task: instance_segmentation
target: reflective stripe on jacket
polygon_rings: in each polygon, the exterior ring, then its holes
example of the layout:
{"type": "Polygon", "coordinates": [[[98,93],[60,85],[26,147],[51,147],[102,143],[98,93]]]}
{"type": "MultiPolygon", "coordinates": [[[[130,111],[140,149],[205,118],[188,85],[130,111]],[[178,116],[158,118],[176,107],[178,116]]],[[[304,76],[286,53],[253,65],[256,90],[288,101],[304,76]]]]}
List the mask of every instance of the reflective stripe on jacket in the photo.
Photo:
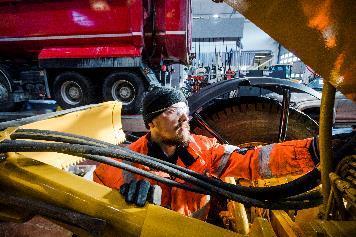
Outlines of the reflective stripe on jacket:
{"type": "MultiPolygon", "coordinates": [[[[308,150],[313,139],[298,140],[264,146],[253,149],[246,152],[240,152],[239,148],[235,146],[219,144],[216,139],[192,134],[190,143],[177,157],[176,164],[202,174],[208,175],[220,178],[231,177],[242,178],[252,180],[267,178],[278,177],[290,174],[301,174],[310,171],[314,166],[313,160],[308,150]]],[[[162,206],[166,207],[186,215],[196,217],[203,220],[207,214],[206,207],[209,200],[208,196],[195,193],[169,186],[150,179],[151,184],[157,184],[161,186],[162,190],[162,206]]],[[[133,179],[140,179],[144,178],[104,164],[100,164],[94,172],[94,181],[105,185],[109,187],[117,189],[123,184],[129,182],[133,179]]],[[[144,154],[150,154],[149,138],[147,134],[128,146],[132,150],[144,154]]],[[[152,170],[148,167],[136,164],[135,166],[162,176],[169,178],[169,175],[163,172],[152,170]]],[[[179,182],[185,182],[178,179],[174,179],[179,182]]]]}

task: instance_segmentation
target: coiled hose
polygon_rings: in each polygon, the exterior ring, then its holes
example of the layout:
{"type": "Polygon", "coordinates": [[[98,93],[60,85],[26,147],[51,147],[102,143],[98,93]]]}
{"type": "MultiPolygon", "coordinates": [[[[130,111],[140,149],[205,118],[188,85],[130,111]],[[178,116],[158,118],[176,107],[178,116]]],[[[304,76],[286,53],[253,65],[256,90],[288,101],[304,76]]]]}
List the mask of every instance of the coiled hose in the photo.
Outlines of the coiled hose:
{"type": "Polygon", "coordinates": [[[134,152],[130,150],[94,139],[71,134],[57,132],[37,130],[24,130],[20,129],[11,135],[11,139],[30,139],[39,140],[56,141],[55,143],[41,142],[7,140],[0,144],[0,152],[26,152],[30,151],[47,152],[59,152],[67,154],[80,156],[126,170],[158,181],[170,185],[199,193],[217,195],[240,202],[248,206],[254,206],[271,209],[301,209],[313,207],[318,205],[322,202],[320,198],[315,198],[315,192],[311,192],[301,195],[297,198],[290,197],[304,192],[316,186],[319,178],[321,174],[316,169],[301,177],[289,183],[272,187],[260,188],[255,188],[230,185],[219,180],[207,177],[182,167],[151,157],[134,152]],[[151,168],[163,171],[181,179],[193,185],[182,184],[172,180],[163,178],[137,168],[128,164],[123,163],[107,157],[113,157],[145,165],[151,168]]]}
{"type": "MultiPolygon", "coordinates": [[[[203,180],[214,185],[220,186],[232,192],[242,193],[247,196],[262,200],[267,199],[278,199],[296,195],[307,191],[319,185],[320,179],[320,172],[316,168],[304,175],[288,183],[271,187],[247,187],[239,185],[234,185],[223,182],[218,179],[211,178],[188,169],[153,157],[151,157],[134,152],[126,148],[120,147],[120,149],[129,153],[135,156],[139,156],[145,159],[149,158],[151,160],[169,166],[192,176],[203,180]]],[[[89,138],[82,136],[59,132],[40,130],[27,129],[25,130],[20,129],[10,136],[14,139],[31,139],[36,140],[59,141],[75,144],[90,145],[95,145],[106,148],[118,149],[118,146],[98,140],[89,138]]]]}

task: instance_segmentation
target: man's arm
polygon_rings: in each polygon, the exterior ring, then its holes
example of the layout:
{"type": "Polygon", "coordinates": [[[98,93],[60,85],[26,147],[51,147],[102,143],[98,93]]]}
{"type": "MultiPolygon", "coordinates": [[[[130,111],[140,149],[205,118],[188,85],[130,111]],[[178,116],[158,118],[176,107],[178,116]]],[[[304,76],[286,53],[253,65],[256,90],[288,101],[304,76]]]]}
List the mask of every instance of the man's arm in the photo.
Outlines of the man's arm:
{"type": "Polygon", "coordinates": [[[231,149],[232,148],[225,149],[224,154],[221,154],[221,148],[218,146],[227,146],[225,145],[218,145],[213,148],[212,157],[213,157],[212,166],[213,173],[220,178],[228,177],[245,178],[243,179],[253,180],[283,176],[292,174],[295,175],[305,173],[313,169],[318,162],[319,158],[315,156],[311,150],[313,143],[313,138],[307,138],[309,139],[289,141],[281,143],[277,143],[255,148],[247,151],[242,151],[237,148],[233,151],[229,153],[226,150],[231,149]],[[228,155],[228,159],[225,158],[228,155]]]}
{"type": "Polygon", "coordinates": [[[124,177],[123,170],[120,169],[106,164],[99,164],[95,170],[93,176],[93,181],[106,186],[114,189],[118,189],[121,185],[125,183],[124,177]]]}

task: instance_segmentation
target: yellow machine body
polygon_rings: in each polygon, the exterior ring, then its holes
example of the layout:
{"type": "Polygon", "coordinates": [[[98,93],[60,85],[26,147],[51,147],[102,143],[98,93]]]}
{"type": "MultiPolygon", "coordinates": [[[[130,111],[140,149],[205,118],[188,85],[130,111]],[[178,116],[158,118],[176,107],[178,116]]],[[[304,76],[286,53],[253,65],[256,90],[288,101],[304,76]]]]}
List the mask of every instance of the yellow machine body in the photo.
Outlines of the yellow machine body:
{"type": "MultiPolygon", "coordinates": [[[[121,103],[107,102],[97,106],[91,106],[90,108],[67,114],[61,116],[39,121],[24,125],[19,128],[26,129],[38,129],[64,132],[84,136],[97,139],[113,144],[119,144],[125,141],[125,135],[122,129],[121,116],[121,103]]],[[[57,153],[56,154],[45,152],[40,153],[36,152],[31,153],[27,152],[25,156],[59,168],[64,168],[77,163],[83,161],[83,158],[57,153]]]]}

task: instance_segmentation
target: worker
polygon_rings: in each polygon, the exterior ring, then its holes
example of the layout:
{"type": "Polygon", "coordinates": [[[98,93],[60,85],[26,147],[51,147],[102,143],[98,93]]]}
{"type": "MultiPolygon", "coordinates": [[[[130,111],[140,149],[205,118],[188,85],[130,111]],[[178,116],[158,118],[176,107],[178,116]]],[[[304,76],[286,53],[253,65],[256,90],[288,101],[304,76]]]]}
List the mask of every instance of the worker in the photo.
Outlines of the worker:
{"type": "MultiPolygon", "coordinates": [[[[143,103],[143,118],[145,126],[149,129],[148,133],[129,145],[130,150],[167,161],[192,170],[201,174],[222,179],[226,177],[232,177],[253,180],[276,177],[292,174],[302,174],[312,170],[319,162],[317,143],[315,138],[290,141],[258,147],[248,150],[231,145],[219,144],[216,139],[190,133],[188,120],[189,110],[186,98],[181,92],[172,88],[158,87],[150,91],[145,97],[143,103]]],[[[126,201],[134,203],[140,206],[144,205],[146,198],[135,199],[135,193],[144,184],[151,186],[158,185],[162,188],[161,205],[176,211],[185,215],[203,219],[207,217],[209,196],[192,192],[163,184],[153,180],[142,182],[144,178],[105,164],[100,164],[94,172],[94,181],[115,189],[121,189],[121,193],[125,195],[126,201]]],[[[172,178],[167,174],[161,171],[154,170],[142,165],[135,165],[140,168],[166,178],[172,178]]]]}

